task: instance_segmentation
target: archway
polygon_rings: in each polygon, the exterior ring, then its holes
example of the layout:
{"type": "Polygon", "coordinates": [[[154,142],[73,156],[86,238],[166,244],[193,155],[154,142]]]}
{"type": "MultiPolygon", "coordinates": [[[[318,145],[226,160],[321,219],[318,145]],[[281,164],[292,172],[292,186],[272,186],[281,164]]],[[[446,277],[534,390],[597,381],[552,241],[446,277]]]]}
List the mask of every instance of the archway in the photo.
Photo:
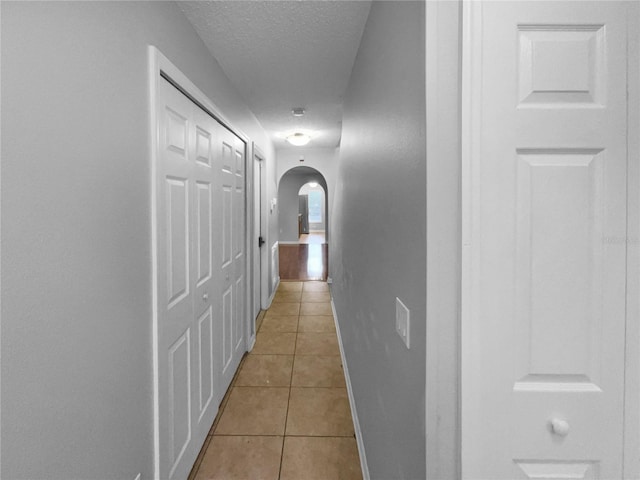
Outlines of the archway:
{"type": "MultiPolygon", "coordinates": [[[[326,280],[328,275],[329,212],[329,199],[327,183],[325,177],[316,169],[304,166],[298,166],[287,171],[281,178],[278,186],[279,240],[279,253],[280,279],[285,280],[326,280]],[[312,218],[313,222],[308,226],[309,208],[309,193],[322,191],[323,203],[319,218],[312,218]],[[316,228],[323,230],[324,237],[322,241],[309,242],[308,236],[311,232],[308,227],[315,224],[316,228]]],[[[311,194],[313,200],[315,195],[311,194]]]]}
{"type": "Polygon", "coordinates": [[[318,182],[308,182],[301,187],[298,193],[299,204],[298,221],[299,243],[326,243],[326,196],[324,188],[318,182]]]}

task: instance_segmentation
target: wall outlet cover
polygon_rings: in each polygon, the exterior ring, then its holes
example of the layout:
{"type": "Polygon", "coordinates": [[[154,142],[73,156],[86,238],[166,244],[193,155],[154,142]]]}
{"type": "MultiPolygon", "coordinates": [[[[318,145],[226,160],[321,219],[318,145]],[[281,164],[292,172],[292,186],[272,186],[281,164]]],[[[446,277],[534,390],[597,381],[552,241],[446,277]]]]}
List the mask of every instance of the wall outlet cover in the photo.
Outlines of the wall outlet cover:
{"type": "Polygon", "coordinates": [[[400,299],[396,297],[396,331],[403,341],[408,349],[410,348],[410,310],[406,306],[400,299]]]}

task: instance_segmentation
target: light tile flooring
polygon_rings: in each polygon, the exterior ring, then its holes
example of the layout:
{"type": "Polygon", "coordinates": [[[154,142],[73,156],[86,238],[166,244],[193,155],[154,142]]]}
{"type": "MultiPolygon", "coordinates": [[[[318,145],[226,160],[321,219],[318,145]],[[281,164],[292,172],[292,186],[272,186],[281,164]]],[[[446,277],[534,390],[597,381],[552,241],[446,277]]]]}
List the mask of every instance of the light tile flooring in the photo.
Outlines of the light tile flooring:
{"type": "Polygon", "coordinates": [[[209,479],[242,480],[264,479],[301,480],[362,479],[360,464],[330,301],[328,286],[323,282],[281,282],[271,307],[261,318],[256,344],[252,352],[245,356],[221,406],[220,411],[190,475],[190,479],[201,480],[209,479]]]}

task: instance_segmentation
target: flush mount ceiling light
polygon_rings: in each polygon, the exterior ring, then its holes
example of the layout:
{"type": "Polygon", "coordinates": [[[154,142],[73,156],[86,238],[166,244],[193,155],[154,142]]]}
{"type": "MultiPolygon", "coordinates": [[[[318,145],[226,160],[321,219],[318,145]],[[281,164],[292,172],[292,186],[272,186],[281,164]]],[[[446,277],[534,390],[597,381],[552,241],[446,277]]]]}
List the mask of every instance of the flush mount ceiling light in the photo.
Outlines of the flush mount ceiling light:
{"type": "Polygon", "coordinates": [[[302,117],[305,113],[305,109],[300,107],[295,107],[297,108],[293,108],[292,111],[293,116],[298,117],[302,117]]]}
{"type": "Polygon", "coordinates": [[[287,136],[286,139],[289,143],[295,146],[303,146],[310,142],[311,137],[307,134],[299,132],[297,132],[287,136]]]}
{"type": "Polygon", "coordinates": [[[309,182],[309,187],[314,188],[318,187],[318,183],[316,182],[309,182]]]}

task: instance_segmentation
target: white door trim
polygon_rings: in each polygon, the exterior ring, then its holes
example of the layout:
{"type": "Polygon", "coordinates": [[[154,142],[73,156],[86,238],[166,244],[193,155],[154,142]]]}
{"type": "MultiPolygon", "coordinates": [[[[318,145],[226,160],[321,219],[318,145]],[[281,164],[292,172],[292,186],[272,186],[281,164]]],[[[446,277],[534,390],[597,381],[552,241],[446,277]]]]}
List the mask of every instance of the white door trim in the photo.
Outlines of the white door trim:
{"type": "Polygon", "coordinates": [[[266,206],[268,200],[267,196],[266,171],[266,157],[261,149],[253,142],[253,154],[252,159],[255,164],[255,159],[259,158],[262,166],[260,182],[261,190],[260,189],[261,196],[260,201],[261,211],[257,213],[260,217],[260,221],[263,238],[265,242],[259,251],[260,261],[260,288],[261,292],[260,301],[260,309],[266,309],[268,305],[268,256],[266,252],[268,248],[268,214],[266,206]]]}
{"type": "Polygon", "coordinates": [[[462,245],[461,300],[460,357],[461,361],[460,406],[460,451],[461,465],[460,474],[464,479],[464,460],[468,447],[466,438],[469,432],[464,429],[466,418],[473,415],[473,405],[478,403],[475,399],[479,393],[469,386],[473,384],[472,365],[473,360],[470,356],[475,335],[472,314],[469,307],[475,303],[472,297],[472,286],[478,271],[477,261],[478,255],[473,255],[473,241],[478,225],[472,222],[479,216],[473,214],[474,204],[478,206],[479,196],[478,186],[477,154],[480,150],[481,100],[482,45],[481,26],[481,2],[464,1],[462,12],[462,138],[461,142],[462,164],[461,190],[462,208],[462,221],[461,225],[462,245]]]}
{"type": "MultiPolygon", "coordinates": [[[[627,314],[625,384],[624,478],[640,478],[640,319],[640,213],[638,209],[628,208],[627,231],[627,314]]],[[[635,14],[628,15],[628,96],[627,100],[628,128],[628,170],[627,199],[628,205],[640,205],[640,107],[640,36],[637,27],[640,22],[640,5],[634,1],[635,14]]]]}
{"type": "Polygon", "coordinates": [[[426,479],[433,480],[459,478],[460,460],[459,388],[460,364],[460,263],[461,249],[460,226],[460,138],[460,40],[462,0],[427,2],[425,8],[425,57],[426,141],[427,175],[426,226],[427,251],[426,280],[427,316],[426,322],[425,415],[426,479]]]}
{"type": "MultiPolygon", "coordinates": [[[[151,196],[151,240],[152,264],[151,268],[152,280],[152,314],[153,370],[153,412],[154,478],[160,479],[159,399],[158,324],[158,286],[157,277],[158,253],[157,249],[158,239],[158,228],[156,216],[158,211],[157,198],[157,187],[156,183],[159,141],[158,122],[159,88],[161,77],[165,78],[188,97],[243,141],[245,145],[245,162],[248,156],[250,139],[242,131],[234,127],[221,112],[219,108],[178,69],[174,64],[155,47],[150,45],[148,49],[148,67],[149,89],[148,105],[149,113],[149,137],[151,196]]],[[[245,296],[245,311],[248,312],[250,307],[249,289],[244,288],[245,296]]],[[[250,265],[246,261],[245,282],[250,278],[250,265]]],[[[245,188],[245,202],[249,201],[247,197],[249,189],[245,188]]],[[[251,220],[247,214],[245,229],[251,220]]],[[[244,328],[248,327],[243,321],[244,328]]]]}
{"type": "Polygon", "coordinates": [[[257,331],[255,331],[256,319],[254,312],[262,309],[262,297],[265,286],[263,279],[263,249],[258,244],[258,238],[261,234],[263,222],[262,216],[263,194],[263,177],[261,173],[265,158],[260,148],[252,141],[252,153],[251,157],[247,156],[247,172],[250,172],[250,179],[246,182],[250,186],[248,195],[251,199],[249,209],[250,215],[247,215],[251,220],[248,226],[247,244],[250,255],[246,257],[250,259],[250,281],[251,291],[249,303],[249,309],[247,333],[253,333],[247,336],[247,351],[251,351],[255,343],[257,331]],[[259,297],[255,306],[256,297],[255,286],[258,281],[259,297]],[[260,196],[258,203],[259,210],[256,212],[256,196],[260,196]],[[258,272],[254,271],[254,267],[256,263],[256,256],[259,267],[258,272]],[[256,229],[256,219],[259,218],[259,223],[260,227],[256,229]],[[259,183],[259,188],[256,192],[256,179],[259,183]],[[259,162],[263,165],[257,168],[257,162],[259,162]]]}

